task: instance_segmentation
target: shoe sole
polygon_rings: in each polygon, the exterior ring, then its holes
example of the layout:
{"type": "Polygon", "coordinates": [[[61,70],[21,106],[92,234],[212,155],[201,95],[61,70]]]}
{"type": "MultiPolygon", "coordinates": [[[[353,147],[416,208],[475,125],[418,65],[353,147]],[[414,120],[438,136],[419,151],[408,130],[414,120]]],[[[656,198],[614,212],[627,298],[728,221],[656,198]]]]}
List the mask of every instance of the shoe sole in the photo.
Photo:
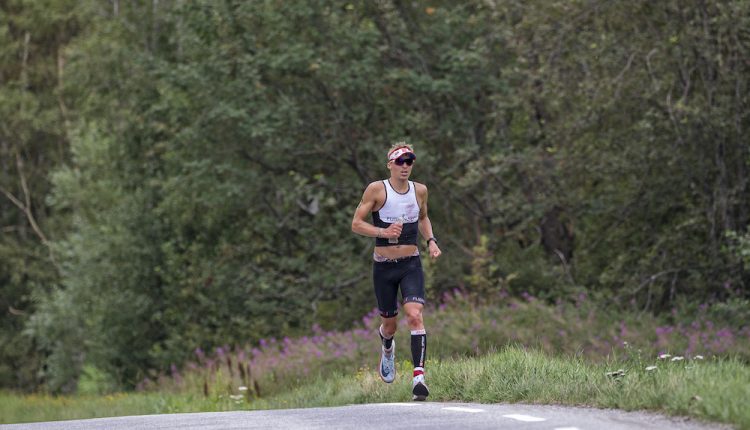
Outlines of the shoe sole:
{"type": "Polygon", "coordinates": [[[379,370],[378,372],[380,377],[382,381],[388,384],[392,383],[395,379],[395,366],[394,369],[394,374],[393,379],[389,380],[391,381],[385,379],[385,378],[381,372],[382,367],[383,363],[383,356],[381,353],[381,356],[379,366],[379,370]]]}
{"type": "Polygon", "coordinates": [[[429,394],[428,388],[423,384],[419,383],[413,387],[413,400],[416,401],[422,401],[426,400],[426,399],[429,394]]]}

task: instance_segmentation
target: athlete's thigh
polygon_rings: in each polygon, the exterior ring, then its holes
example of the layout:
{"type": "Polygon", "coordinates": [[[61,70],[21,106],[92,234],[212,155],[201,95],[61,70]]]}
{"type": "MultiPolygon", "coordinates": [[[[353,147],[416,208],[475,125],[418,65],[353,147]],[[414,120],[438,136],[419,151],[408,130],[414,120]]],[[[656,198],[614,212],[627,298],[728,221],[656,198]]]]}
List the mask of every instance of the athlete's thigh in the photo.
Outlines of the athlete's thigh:
{"type": "Polygon", "coordinates": [[[414,257],[409,261],[400,281],[400,286],[403,303],[418,303],[424,305],[425,303],[425,299],[424,276],[421,261],[418,257],[414,257]]]}
{"type": "Polygon", "coordinates": [[[382,262],[373,262],[373,284],[378,306],[381,316],[388,318],[396,316],[398,313],[397,297],[398,293],[398,279],[395,275],[395,271],[394,263],[382,262]]]}

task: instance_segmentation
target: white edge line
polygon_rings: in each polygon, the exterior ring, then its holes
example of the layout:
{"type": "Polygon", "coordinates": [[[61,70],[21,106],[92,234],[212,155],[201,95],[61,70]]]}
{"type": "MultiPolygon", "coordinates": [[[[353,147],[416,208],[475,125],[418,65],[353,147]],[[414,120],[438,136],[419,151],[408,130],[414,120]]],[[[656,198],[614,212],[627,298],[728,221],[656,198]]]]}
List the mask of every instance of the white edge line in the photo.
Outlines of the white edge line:
{"type": "Polygon", "coordinates": [[[525,422],[537,422],[546,421],[546,419],[527,415],[517,414],[506,414],[508,415],[503,415],[503,417],[525,422]]]}
{"type": "Polygon", "coordinates": [[[476,413],[485,412],[485,410],[481,409],[470,408],[462,407],[443,407],[442,410],[456,411],[463,412],[476,413]]]}

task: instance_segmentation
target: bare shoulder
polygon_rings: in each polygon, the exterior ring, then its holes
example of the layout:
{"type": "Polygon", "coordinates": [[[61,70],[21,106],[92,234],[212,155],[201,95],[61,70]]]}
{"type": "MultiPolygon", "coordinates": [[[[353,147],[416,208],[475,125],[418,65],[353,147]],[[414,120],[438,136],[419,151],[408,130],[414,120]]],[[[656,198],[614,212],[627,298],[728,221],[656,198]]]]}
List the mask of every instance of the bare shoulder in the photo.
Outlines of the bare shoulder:
{"type": "Polygon", "coordinates": [[[384,192],[384,188],[383,181],[374,181],[367,185],[366,189],[365,190],[365,194],[375,194],[379,193],[384,192]]]}
{"type": "Polygon", "coordinates": [[[415,188],[415,192],[416,192],[418,196],[422,197],[427,195],[428,189],[427,191],[427,186],[423,184],[418,182],[414,182],[415,188]]]}
{"type": "Polygon", "coordinates": [[[367,200],[375,202],[378,202],[383,200],[385,196],[385,189],[382,181],[376,181],[370,183],[366,188],[363,196],[363,200],[367,200]]]}

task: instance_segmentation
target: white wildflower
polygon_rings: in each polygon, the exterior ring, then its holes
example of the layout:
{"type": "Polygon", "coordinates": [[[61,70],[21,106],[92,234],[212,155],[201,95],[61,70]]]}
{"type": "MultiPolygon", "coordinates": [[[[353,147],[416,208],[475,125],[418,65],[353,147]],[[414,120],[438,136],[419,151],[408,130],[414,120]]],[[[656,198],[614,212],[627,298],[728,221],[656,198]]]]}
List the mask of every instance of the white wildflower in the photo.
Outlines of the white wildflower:
{"type": "Polygon", "coordinates": [[[652,366],[647,366],[645,370],[650,372],[651,371],[658,369],[656,368],[658,367],[654,365],[652,366]]]}
{"type": "Polygon", "coordinates": [[[702,360],[705,358],[701,355],[697,355],[693,358],[696,360],[702,360]]]}
{"type": "Polygon", "coordinates": [[[616,371],[606,372],[605,375],[609,377],[617,377],[624,376],[625,372],[625,370],[623,369],[619,369],[616,371]]]}
{"type": "Polygon", "coordinates": [[[666,353],[663,353],[658,356],[659,359],[666,359],[671,357],[671,355],[666,353]]]}
{"type": "Polygon", "coordinates": [[[676,356],[672,358],[671,361],[680,361],[684,360],[684,357],[682,356],[676,356]]]}
{"type": "Polygon", "coordinates": [[[245,386],[239,386],[238,389],[239,391],[244,392],[242,391],[246,391],[249,389],[245,386]]]}
{"type": "Polygon", "coordinates": [[[237,401],[242,400],[244,396],[240,394],[236,395],[229,395],[230,399],[237,401]]]}

